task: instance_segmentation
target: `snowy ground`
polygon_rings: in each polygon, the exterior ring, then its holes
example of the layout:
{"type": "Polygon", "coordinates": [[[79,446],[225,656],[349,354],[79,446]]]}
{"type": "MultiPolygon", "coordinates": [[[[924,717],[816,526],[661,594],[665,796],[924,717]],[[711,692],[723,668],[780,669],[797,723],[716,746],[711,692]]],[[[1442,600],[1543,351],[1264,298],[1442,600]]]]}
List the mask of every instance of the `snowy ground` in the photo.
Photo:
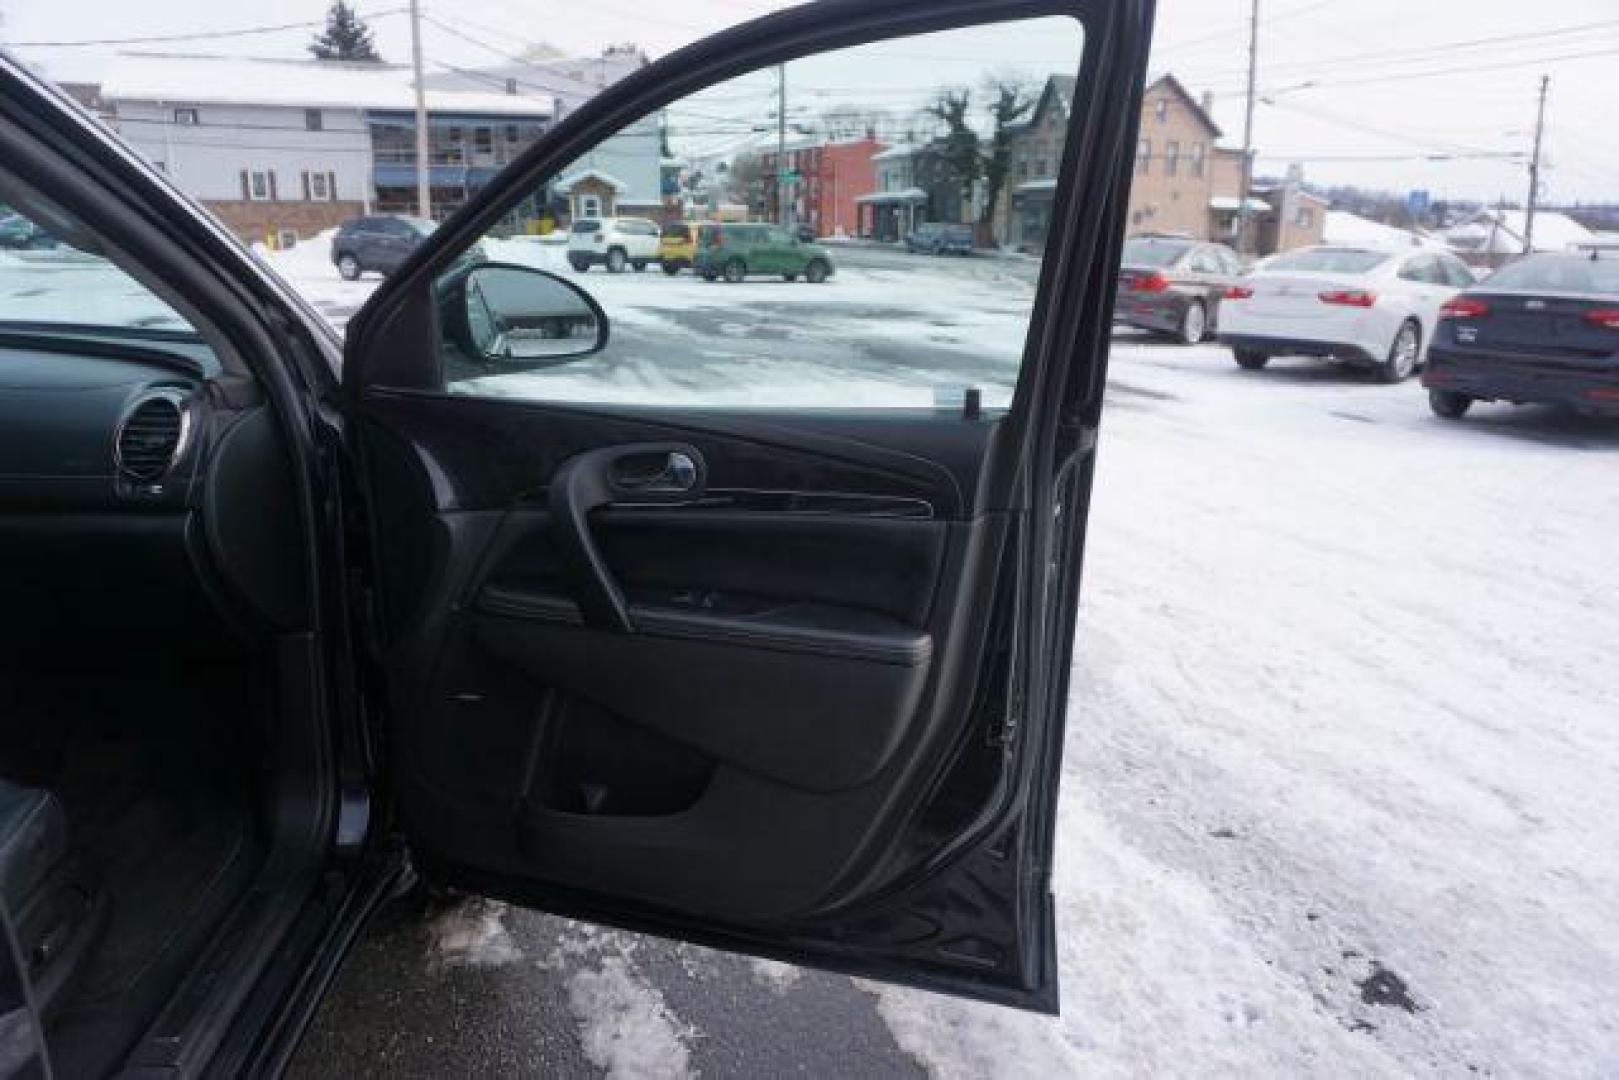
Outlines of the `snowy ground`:
{"type": "MultiPolygon", "coordinates": [[[[1619,426],[1544,410],[1481,406],[1461,425],[1432,418],[1416,385],[1389,388],[1321,363],[1281,361],[1262,373],[1241,373],[1218,347],[1179,349],[1125,335],[1117,342],[1093,508],[1067,746],[1057,880],[1064,1014],[1055,1021],[645,940],[479,903],[381,928],[362,949],[299,1059],[300,1075],[340,1075],[368,1065],[427,1076],[435,1069],[628,1076],[823,1074],[1041,1077],[1235,1074],[1616,1076],[1619,1063],[1619,691],[1612,654],[1619,637],[1619,426]]],[[[992,317],[1028,286],[1006,267],[932,262],[877,297],[851,286],[891,271],[851,265],[827,290],[763,283],[729,288],[738,341],[783,322],[782,304],[880,303],[886,317],[820,312],[864,393],[929,394],[923,379],[843,347],[862,325],[906,350],[950,320],[1001,350],[1017,329],[992,317]]],[[[599,295],[658,296],[624,324],[654,335],[694,324],[678,310],[728,288],[652,275],[583,279],[599,295]]],[[[623,363],[619,386],[706,390],[716,372],[623,363]]],[[[370,286],[337,284],[312,273],[299,281],[340,320],[370,286]]],[[[773,384],[762,364],[734,382],[741,397],[773,384]]]]}

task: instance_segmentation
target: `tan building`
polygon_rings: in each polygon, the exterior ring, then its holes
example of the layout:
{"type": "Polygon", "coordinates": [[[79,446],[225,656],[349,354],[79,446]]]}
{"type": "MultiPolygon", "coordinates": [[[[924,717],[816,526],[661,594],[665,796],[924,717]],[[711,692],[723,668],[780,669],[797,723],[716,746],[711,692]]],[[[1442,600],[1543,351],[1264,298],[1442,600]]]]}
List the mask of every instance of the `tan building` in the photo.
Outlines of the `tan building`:
{"type": "Polygon", "coordinates": [[[1127,233],[1180,233],[1199,239],[1230,241],[1242,183],[1242,154],[1215,146],[1222,133],[1209,112],[1210,99],[1196,100],[1175,76],[1165,74],[1146,88],[1127,221],[1127,233]]]}
{"type": "Polygon", "coordinates": [[[1329,200],[1303,189],[1303,170],[1295,164],[1282,181],[1255,182],[1251,194],[1266,203],[1265,211],[1258,219],[1258,245],[1260,253],[1265,255],[1323,243],[1329,200]]]}

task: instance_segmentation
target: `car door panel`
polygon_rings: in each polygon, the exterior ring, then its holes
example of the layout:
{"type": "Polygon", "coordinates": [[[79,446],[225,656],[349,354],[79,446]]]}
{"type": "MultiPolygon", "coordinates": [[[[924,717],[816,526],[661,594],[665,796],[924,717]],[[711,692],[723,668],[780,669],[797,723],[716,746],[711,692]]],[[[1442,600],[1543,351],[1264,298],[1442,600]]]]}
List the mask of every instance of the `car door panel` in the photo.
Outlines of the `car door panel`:
{"type": "Polygon", "coordinates": [[[432,272],[522,191],[497,179],[488,198],[452,218],[352,321],[347,377],[352,439],[363,466],[372,539],[370,592],[395,809],[417,860],[434,878],[568,914],[1049,1011],[1056,1007],[1054,926],[1046,888],[1072,606],[1111,290],[1151,12],[1149,2],[854,3],[838,0],[771,16],[635,75],[576,112],[514,170],[540,175],[682,89],[813,49],[1004,18],[1062,13],[1085,20],[1085,65],[1096,82],[1080,89],[1054,233],[1072,256],[1049,257],[1012,409],[697,409],[539,401],[446,392],[428,294],[432,272]],[[614,485],[608,461],[656,461],[677,451],[693,467],[691,487],[614,485]]]}
{"type": "MultiPolygon", "coordinates": [[[[706,432],[694,419],[555,424],[557,411],[379,390],[372,443],[404,454],[386,472],[421,485],[382,510],[396,525],[415,509],[433,505],[418,524],[422,556],[418,574],[399,578],[382,601],[401,618],[396,673],[422,708],[398,720],[409,762],[411,825],[422,854],[746,919],[812,917],[832,881],[852,865],[897,774],[917,766],[906,755],[960,705],[925,701],[933,660],[982,629],[982,601],[962,592],[974,581],[962,571],[1004,541],[1008,518],[967,506],[949,468],[931,457],[992,463],[996,421],[934,426],[876,416],[780,416],[752,423],[767,442],[706,432]],[[575,626],[544,500],[514,448],[544,462],[578,453],[589,431],[609,446],[679,437],[706,453],[711,506],[613,510],[594,521],[606,559],[632,597],[644,597],[667,621],[631,639],[575,626]],[[615,747],[633,741],[671,767],[625,773],[623,783],[668,789],[670,801],[611,814],[615,793],[601,775],[584,778],[607,811],[588,813],[570,767],[601,767],[573,745],[585,715],[615,732],[615,747]],[[739,641],[679,593],[742,604],[732,620],[776,641],[739,641]],[[539,739],[558,768],[527,777],[519,767],[539,739]],[[720,702],[694,673],[723,671],[720,702]],[[464,846],[472,835],[486,843],[473,859],[464,846]],[[688,781],[693,772],[709,776],[696,794],[688,781]],[[651,857],[653,849],[679,853],[676,862],[651,857]]],[[[411,550],[417,531],[394,528],[389,543],[400,556],[411,550]]]]}

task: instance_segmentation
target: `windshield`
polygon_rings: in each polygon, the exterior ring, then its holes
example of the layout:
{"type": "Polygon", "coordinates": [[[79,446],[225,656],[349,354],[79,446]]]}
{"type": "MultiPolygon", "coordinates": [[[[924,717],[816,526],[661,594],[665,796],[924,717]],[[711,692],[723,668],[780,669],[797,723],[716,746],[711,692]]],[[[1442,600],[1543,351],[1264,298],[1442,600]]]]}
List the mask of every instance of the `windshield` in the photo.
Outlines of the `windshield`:
{"type": "Polygon", "coordinates": [[[82,235],[77,223],[55,207],[39,206],[27,208],[0,207],[0,326],[24,324],[53,324],[80,329],[130,329],[193,332],[191,325],[168,304],[110,260],[92,252],[96,241],[82,235]],[[71,236],[79,246],[73,246],[63,238],[71,236]]]}
{"type": "Polygon", "coordinates": [[[1273,258],[1264,267],[1265,271],[1342,273],[1355,274],[1365,273],[1388,261],[1392,257],[1389,253],[1348,249],[1317,248],[1298,251],[1273,258]]]}
{"type": "Polygon", "coordinates": [[[1178,260],[1192,246],[1186,243],[1168,242],[1157,240],[1134,240],[1127,243],[1124,249],[1122,261],[1124,265],[1162,268],[1169,266],[1178,260]]]}
{"type": "Polygon", "coordinates": [[[1505,266],[1487,279],[1487,285],[1493,289],[1581,293],[1604,295],[1619,295],[1619,259],[1594,260],[1587,256],[1568,256],[1551,255],[1533,257],[1505,266]]]}
{"type": "Polygon", "coordinates": [[[437,222],[430,219],[410,216],[401,218],[415,231],[424,237],[432,234],[437,228],[437,222]]]}

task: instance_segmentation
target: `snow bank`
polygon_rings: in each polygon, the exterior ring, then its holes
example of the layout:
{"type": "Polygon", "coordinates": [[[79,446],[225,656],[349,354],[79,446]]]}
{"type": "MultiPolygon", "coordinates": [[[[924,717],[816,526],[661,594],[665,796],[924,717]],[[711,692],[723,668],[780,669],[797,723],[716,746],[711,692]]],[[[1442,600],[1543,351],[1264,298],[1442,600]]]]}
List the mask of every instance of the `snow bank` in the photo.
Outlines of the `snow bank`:
{"type": "Polygon", "coordinates": [[[1353,247],[1402,250],[1417,247],[1425,247],[1437,250],[1449,250],[1443,242],[1408,230],[1386,225],[1344,211],[1328,211],[1326,219],[1323,241],[1328,244],[1353,247]]]}

